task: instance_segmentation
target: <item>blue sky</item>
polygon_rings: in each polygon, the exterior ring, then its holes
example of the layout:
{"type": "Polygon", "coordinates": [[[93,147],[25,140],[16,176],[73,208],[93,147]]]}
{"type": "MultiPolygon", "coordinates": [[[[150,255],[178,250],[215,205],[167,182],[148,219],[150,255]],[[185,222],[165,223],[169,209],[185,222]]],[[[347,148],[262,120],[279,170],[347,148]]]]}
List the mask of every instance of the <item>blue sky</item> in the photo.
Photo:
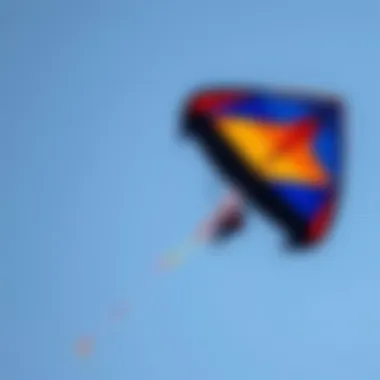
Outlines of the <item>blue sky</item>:
{"type": "Polygon", "coordinates": [[[380,64],[378,6],[375,1],[320,0],[258,1],[175,0],[151,1],[13,1],[0,2],[1,55],[0,170],[1,174],[0,293],[3,305],[0,317],[0,378],[10,380],[78,379],[189,380],[301,379],[322,380],[378,379],[380,339],[378,298],[380,258],[378,251],[380,212],[378,201],[380,182],[376,176],[380,120],[378,68],[380,64]],[[213,171],[204,165],[194,144],[178,140],[178,110],[187,92],[208,82],[255,83],[303,86],[337,92],[350,103],[347,169],[342,209],[333,235],[317,255],[295,259],[281,254],[282,236],[260,216],[254,214],[245,235],[222,247],[207,250],[179,270],[153,284],[152,298],[146,298],[142,284],[147,268],[160,252],[181,241],[212,207],[220,192],[213,171]],[[108,307],[126,297],[135,308],[128,319],[104,332],[90,361],[82,362],[72,354],[72,341],[83,332],[103,333],[108,307]]]}

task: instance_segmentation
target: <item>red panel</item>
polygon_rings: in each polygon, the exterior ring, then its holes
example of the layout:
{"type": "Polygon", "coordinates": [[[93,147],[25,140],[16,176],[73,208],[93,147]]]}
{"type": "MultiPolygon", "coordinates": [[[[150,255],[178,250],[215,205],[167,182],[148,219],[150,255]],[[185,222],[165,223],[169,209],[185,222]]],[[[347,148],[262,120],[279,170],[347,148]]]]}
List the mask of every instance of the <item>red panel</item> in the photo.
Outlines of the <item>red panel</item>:
{"type": "Polygon", "coordinates": [[[216,110],[220,110],[220,109],[234,101],[242,98],[243,94],[235,92],[227,91],[216,91],[202,94],[192,100],[189,108],[191,113],[211,113],[216,110]]]}
{"type": "Polygon", "coordinates": [[[309,226],[308,235],[310,241],[315,242],[322,239],[328,228],[331,220],[332,220],[335,209],[335,200],[330,200],[324,204],[312,221],[309,226]]]}

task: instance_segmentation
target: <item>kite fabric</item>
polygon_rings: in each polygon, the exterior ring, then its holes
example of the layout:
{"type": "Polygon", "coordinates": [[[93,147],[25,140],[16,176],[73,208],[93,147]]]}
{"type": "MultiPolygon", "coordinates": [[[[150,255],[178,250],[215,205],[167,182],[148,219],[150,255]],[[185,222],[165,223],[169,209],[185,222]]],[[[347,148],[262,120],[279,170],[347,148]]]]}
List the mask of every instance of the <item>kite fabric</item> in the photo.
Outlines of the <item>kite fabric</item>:
{"type": "Polygon", "coordinates": [[[293,245],[309,245],[319,242],[328,233],[334,217],[339,196],[343,159],[342,139],[343,129],[343,104],[334,96],[260,90],[236,89],[212,89],[198,93],[190,99],[185,108],[184,127],[186,133],[194,136],[223,175],[253,203],[264,211],[287,231],[293,245]]]}
{"type": "Polygon", "coordinates": [[[245,204],[242,195],[236,190],[231,190],[222,201],[214,214],[206,222],[202,224],[196,235],[198,240],[205,240],[209,239],[214,240],[220,240],[229,237],[243,228],[245,219],[244,210],[245,212],[245,204]]]}

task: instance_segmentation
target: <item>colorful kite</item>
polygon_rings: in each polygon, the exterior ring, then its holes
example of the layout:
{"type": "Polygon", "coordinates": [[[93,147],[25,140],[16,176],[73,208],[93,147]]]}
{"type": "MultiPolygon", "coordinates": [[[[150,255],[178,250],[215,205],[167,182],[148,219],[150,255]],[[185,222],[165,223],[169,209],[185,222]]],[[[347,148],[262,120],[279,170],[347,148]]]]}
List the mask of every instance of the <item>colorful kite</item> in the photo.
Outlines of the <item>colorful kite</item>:
{"type": "Polygon", "coordinates": [[[339,195],[342,164],[343,105],[337,98],[329,96],[259,90],[233,89],[213,89],[201,92],[192,97],[186,105],[184,118],[185,132],[195,137],[212,161],[229,181],[249,200],[264,211],[287,231],[293,245],[309,245],[320,241],[328,231],[335,213],[339,195]]]}
{"type": "MultiPolygon", "coordinates": [[[[299,93],[238,89],[212,89],[197,94],[190,99],[184,110],[184,131],[195,138],[234,190],[229,192],[214,214],[203,223],[181,247],[163,256],[154,268],[162,272],[182,264],[197,247],[206,243],[223,240],[234,235],[244,227],[248,201],[262,210],[288,233],[290,242],[299,246],[312,245],[322,240],[329,230],[336,212],[339,195],[343,161],[343,105],[338,99],[331,96],[303,94],[299,93]]],[[[95,336],[82,336],[75,344],[76,354],[83,358],[89,357],[95,349],[95,336]]],[[[114,323],[123,320],[130,310],[128,303],[122,302],[110,315],[114,323]]],[[[156,284],[148,280],[152,288],[156,284]]]]}

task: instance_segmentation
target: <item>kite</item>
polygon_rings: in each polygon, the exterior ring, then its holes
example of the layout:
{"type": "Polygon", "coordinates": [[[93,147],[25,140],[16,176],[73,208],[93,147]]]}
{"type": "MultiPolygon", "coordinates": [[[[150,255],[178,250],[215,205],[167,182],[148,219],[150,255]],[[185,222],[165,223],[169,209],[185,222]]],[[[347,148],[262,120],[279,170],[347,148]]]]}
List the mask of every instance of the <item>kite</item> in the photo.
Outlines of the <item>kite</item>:
{"type": "MultiPolygon", "coordinates": [[[[181,123],[183,134],[193,137],[227,183],[230,190],[211,216],[204,221],[180,247],[162,256],[154,267],[154,271],[165,272],[184,263],[195,249],[207,243],[224,242],[245,228],[248,204],[262,211],[284,231],[292,247],[313,246],[322,241],[331,229],[337,210],[341,187],[344,158],[344,106],[340,99],[331,95],[259,89],[227,88],[212,88],[190,96],[184,107],[181,123]]],[[[96,337],[85,335],[75,342],[75,350],[78,357],[87,358],[92,354],[95,348],[96,337]]],[[[122,321],[130,312],[129,304],[124,301],[109,314],[113,323],[122,321]]],[[[155,288],[156,284],[149,281],[150,287],[155,288]]]]}
{"type": "Polygon", "coordinates": [[[257,89],[242,89],[215,88],[196,93],[186,103],[183,115],[182,128],[185,135],[194,137],[209,159],[219,171],[247,201],[266,213],[269,217],[285,230],[293,247],[314,245],[321,241],[329,231],[336,213],[340,190],[343,165],[343,134],[344,112],[343,104],[337,97],[330,95],[312,94],[289,91],[280,91],[257,89]]]}

